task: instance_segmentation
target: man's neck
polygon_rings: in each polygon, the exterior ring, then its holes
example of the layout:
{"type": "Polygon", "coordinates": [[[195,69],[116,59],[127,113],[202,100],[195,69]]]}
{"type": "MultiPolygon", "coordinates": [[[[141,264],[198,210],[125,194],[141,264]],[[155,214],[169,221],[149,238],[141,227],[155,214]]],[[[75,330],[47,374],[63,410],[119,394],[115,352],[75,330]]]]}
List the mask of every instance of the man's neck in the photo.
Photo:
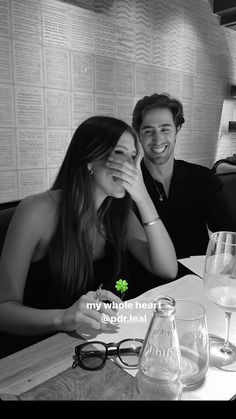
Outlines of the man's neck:
{"type": "Polygon", "coordinates": [[[144,156],[144,161],[147,168],[150,174],[153,178],[154,179],[160,182],[163,186],[168,197],[169,191],[170,185],[173,173],[174,163],[174,158],[172,155],[170,158],[165,164],[160,165],[156,165],[154,164],[148,159],[144,156]]]}
{"type": "Polygon", "coordinates": [[[156,180],[162,183],[170,181],[172,177],[174,164],[174,157],[170,157],[168,161],[164,164],[160,165],[156,165],[149,160],[145,155],[144,157],[144,161],[147,168],[152,177],[156,180]]]}

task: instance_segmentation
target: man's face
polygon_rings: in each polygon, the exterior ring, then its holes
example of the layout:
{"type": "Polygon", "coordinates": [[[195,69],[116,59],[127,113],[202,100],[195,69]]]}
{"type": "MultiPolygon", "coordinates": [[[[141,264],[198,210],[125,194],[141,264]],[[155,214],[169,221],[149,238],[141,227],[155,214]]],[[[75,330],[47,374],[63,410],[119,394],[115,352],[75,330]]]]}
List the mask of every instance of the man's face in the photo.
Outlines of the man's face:
{"type": "Polygon", "coordinates": [[[140,129],[139,133],[145,156],[147,158],[155,165],[160,165],[165,164],[174,153],[174,149],[176,140],[177,132],[174,122],[172,112],[167,108],[154,108],[149,110],[144,114],[142,123],[140,129]]]}

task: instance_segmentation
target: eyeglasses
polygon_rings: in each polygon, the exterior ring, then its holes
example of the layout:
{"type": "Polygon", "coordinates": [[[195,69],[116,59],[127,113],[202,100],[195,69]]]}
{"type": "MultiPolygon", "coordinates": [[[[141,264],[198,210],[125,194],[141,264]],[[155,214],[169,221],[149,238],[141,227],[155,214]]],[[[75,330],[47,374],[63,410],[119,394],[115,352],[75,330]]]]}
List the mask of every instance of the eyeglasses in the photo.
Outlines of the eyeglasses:
{"type": "Polygon", "coordinates": [[[143,344],[144,340],[136,338],[137,339],[125,339],[117,343],[106,343],[99,341],[86,342],[75,347],[75,354],[73,357],[74,361],[71,368],[75,368],[78,366],[86,370],[98,370],[104,367],[106,360],[108,356],[117,356],[121,363],[127,367],[138,367],[138,362],[139,354],[143,344]]]}

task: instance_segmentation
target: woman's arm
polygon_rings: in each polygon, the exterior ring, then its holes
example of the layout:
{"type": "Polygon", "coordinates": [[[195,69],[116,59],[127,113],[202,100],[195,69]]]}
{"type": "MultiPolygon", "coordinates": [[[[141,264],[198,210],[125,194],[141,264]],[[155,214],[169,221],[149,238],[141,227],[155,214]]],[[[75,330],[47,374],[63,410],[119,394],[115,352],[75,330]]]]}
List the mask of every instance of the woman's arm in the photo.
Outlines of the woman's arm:
{"type": "MultiPolygon", "coordinates": [[[[159,217],[156,223],[143,228],[134,212],[132,210],[129,217],[128,233],[127,237],[129,250],[138,261],[149,271],[155,275],[170,279],[176,278],[178,266],[174,247],[165,227],[160,218],[159,217]]],[[[157,213],[152,215],[152,218],[149,218],[149,221],[156,219],[158,217],[157,213]]],[[[147,221],[146,215],[144,219],[142,220],[147,221]]]]}
{"type": "MultiPolygon", "coordinates": [[[[17,335],[40,335],[58,331],[72,331],[83,328],[104,329],[108,328],[109,324],[103,322],[103,314],[115,316],[115,312],[107,307],[101,302],[99,307],[95,308],[91,308],[91,303],[96,304],[96,292],[91,291],[84,295],[74,304],[66,309],[51,310],[37,309],[29,307],[23,305],[23,297],[26,280],[29,267],[32,260],[40,258],[43,248],[45,250],[54,230],[56,215],[55,206],[52,206],[47,196],[42,194],[41,197],[31,197],[24,200],[20,203],[15,212],[9,227],[6,237],[0,261],[0,330],[17,335]]],[[[103,290],[104,300],[108,300],[120,303],[120,299],[110,292],[103,290]]]]}
{"type": "Polygon", "coordinates": [[[0,261],[0,330],[17,334],[37,334],[46,333],[53,330],[53,320],[56,313],[50,310],[49,311],[37,310],[23,306],[23,299],[25,284],[30,264],[32,260],[36,255],[42,239],[45,235],[45,231],[52,228],[52,223],[51,216],[52,210],[48,200],[42,195],[27,198],[20,203],[16,209],[8,229],[5,240],[0,261]]]}
{"type": "Polygon", "coordinates": [[[121,160],[119,157],[108,159],[107,165],[119,182],[127,191],[137,206],[144,226],[144,229],[139,222],[135,214],[131,212],[129,220],[128,241],[128,246],[131,253],[151,272],[156,275],[173,279],[176,277],[178,268],[175,250],[169,235],[157,212],[155,207],[148,193],[144,183],[140,166],[141,154],[140,149],[133,165],[130,161],[121,160]],[[156,222],[148,225],[144,225],[155,220],[156,222]]]}

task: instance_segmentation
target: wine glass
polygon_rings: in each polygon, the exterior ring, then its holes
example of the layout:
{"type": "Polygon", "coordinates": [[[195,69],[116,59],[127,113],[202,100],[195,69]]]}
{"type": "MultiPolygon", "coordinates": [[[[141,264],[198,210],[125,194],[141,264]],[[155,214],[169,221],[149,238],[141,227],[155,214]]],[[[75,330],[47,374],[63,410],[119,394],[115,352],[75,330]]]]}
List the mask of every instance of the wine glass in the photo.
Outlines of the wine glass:
{"type": "Polygon", "coordinates": [[[206,255],[204,273],[204,286],[207,296],[213,304],[225,311],[226,335],[225,340],[215,335],[210,335],[210,365],[225,370],[232,371],[236,371],[236,348],[233,344],[229,342],[229,333],[230,321],[232,312],[236,312],[236,232],[219,231],[211,234],[206,255]]]}

